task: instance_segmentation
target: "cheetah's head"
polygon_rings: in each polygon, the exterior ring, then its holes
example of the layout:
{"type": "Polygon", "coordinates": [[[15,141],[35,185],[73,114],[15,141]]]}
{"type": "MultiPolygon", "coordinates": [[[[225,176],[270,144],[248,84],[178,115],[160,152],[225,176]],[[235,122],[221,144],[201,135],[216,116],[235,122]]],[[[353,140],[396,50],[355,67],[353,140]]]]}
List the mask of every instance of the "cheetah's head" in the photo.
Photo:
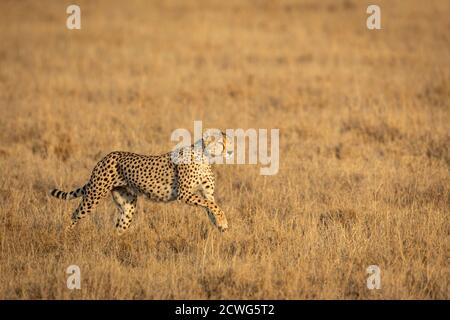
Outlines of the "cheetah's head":
{"type": "Polygon", "coordinates": [[[206,156],[213,157],[219,157],[223,156],[227,158],[231,157],[233,153],[233,149],[232,140],[224,131],[206,131],[203,137],[204,151],[206,156]]]}

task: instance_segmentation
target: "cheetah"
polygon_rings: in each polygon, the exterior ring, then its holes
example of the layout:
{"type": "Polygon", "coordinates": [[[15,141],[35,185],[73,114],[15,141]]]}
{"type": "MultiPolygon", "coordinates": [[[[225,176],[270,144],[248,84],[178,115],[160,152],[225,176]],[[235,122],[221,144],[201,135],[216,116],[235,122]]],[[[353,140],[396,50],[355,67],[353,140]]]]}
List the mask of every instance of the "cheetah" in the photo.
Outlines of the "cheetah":
{"type": "Polygon", "coordinates": [[[221,137],[211,137],[203,138],[189,146],[183,147],[161,155],[142,155],[129,152],[115,151],[110,153],[97,163],[92,172],[89,180],[84,186],[69,192],[54,189],[50,192],[51,196],[65,200],[71,200],[82,196],[81,202],[72,215],[70,225],[65,230],[69,231],[77,225],[78,221],[87,216],[98,205],[99,201],[111,193],[113,200],[119,211],[116,227],[118,235],[123,234],[131,224],[136,208],[138,196],[142,195],[153,201],[166,202],[177,200],[190,205],[203,207],[213,225],[223,232],[229,228],[225,214],[214,200],[215,179],[211,167],[211,157],[229,157],[233,151],[227,151],[227,143],[229,139],[224,132],[221,137]]]}

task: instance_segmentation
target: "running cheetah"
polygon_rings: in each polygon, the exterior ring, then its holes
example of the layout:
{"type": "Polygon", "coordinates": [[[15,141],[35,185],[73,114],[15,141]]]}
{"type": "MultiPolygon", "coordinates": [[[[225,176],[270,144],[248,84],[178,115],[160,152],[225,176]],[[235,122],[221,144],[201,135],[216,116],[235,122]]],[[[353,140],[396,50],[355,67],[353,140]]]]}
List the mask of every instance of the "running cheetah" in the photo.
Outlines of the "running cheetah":
{"type": "Polygon", "coordinates": [[[110,153],[97,163],[92,172],[90,180],[82,187],[70,192],[66,192],[55,189],[49,193],[56,198],[67,200],[82,197],[81,203],[72,215],[71,223],[66,230],[71,230],[76,224],[96,207],[101,199],[107,196],[110,191],[114,201],[120,212],[116,225],[116,230],[119,235],[125,232],[129,227],[136,209],[138,195],[143,195],[152,200],[165,202],[180,200],[190,205],[205,207],[210,220],[222,232],[226,231],[228,227],[226,216],[216,203],[214,199],[215,180],[210,164],[210,157],[229,157],[233,151],[227,151],[227,145],[228,137],[223,132],[221,138],[209,137],[204,138],[189,146],[164,154],[156,156],[149,156],[117,151],[110,153]]]}

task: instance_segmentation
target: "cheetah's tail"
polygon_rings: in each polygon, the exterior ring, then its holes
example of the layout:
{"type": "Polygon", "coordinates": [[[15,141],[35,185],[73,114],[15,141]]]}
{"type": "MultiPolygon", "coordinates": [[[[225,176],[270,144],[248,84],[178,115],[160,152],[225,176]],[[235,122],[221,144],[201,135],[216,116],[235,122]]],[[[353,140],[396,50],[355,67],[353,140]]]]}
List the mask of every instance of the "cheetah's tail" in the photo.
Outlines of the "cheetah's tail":
{"type": "Polygon", "coordinates": [[[71,200],[79,197],[85,194],[85,191],[86,185],[84,186],[69,192],[65,192],[57,189],[53,189],[50,193],[53,197],[64,200],[71,200]]]}

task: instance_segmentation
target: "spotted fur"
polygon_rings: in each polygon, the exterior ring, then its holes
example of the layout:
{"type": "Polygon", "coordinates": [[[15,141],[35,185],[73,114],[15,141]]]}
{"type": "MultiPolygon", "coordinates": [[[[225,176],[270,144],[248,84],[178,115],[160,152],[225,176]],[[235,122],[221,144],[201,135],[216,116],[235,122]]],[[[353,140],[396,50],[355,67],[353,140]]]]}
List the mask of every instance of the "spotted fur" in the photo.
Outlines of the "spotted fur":
{"type": "MultiPolygon", "coordinates": [[[[121,234],[129,228],[135,212],[138,196],[143,195],[154,201],[168,202],[178,200],[188,204],[205,208],[210,220],[221,231],[225,231],[228,227],[226,216],[214,200],[215,179],[208,158],[204,152],[209,146],[210,141],[200,140],[201,148],[196,147],[198,143],[179,150],[156,156],[141,155],[128,152],[112,152],[99,161],[93,170],[89,181],[82,187],[70,192],[66,192],[55,189],[49,193],[56,198],[67,200],[82,197],[81,202],[72,215],[71,224],[67,229],[71,229],[97,206],[101,200],[111,193],[113,199],[120,213],[116,226],[117,233],[121,234]],[[181,157],[185,160],[190,159],[189,164],[185,161],[175,161],[181,157]],[[175,156],[174,152],[178,152],[175,156]]],[[[225,134],[222,144],[221,155],[227,153],[225,134]]]]}

